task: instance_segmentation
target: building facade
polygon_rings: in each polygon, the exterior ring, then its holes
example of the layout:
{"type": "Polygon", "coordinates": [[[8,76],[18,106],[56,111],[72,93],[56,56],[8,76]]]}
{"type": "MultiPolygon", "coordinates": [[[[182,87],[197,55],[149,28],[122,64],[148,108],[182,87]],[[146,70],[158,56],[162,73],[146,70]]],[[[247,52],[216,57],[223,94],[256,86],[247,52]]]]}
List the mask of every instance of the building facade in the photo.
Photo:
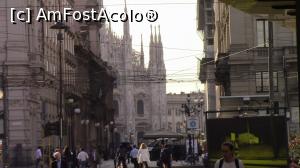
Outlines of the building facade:
{"type": "Polygon", "coordinates": [[[62,146],[68,145],[73,148],[78,147],[92,148],[109,141],[109,133],[104,133],[105,126],[113,120],[113,114],[112,101],[114,74],[112,70],[101,58],[99,47],[99,33],[102,23],[77,23],[73,21],[65,22],[69,29],[61,30],[63,39],[61,43],[57,38],[58,30],[52,29],[55,22],[34,22],[30,24],[19,22],[13,25],[10,21],[10,7],[19,6],[32,6],[34,11],[42,7],[47,10],[55,11],[63,7],[70,7],[79,10],[93,7],[98,9],[103,3],[89,0],[85,1],[51,1],[47,0],[37,1],[7,1],[0,1],[2,7],[1,14],[0,43],[1,47],[0,51],[2,82],[2,91],[5,95],[1,101],[2,121],[4,121],[3,131],[1,135],[3,150],[3,161],[11,167],[28,166],[34,164],[34,151],[39,146],[43,146],[46,161],[52,155],[48,151],[60,146],[60,129],[54,124],[55,129],[51,131],[46,125],[50,123],[56,123],[62,118],[62,146]],[[62,95],[62,108],[58,101],[62,95]],[[63,109],[60,117],[60,109],[63,109]],[[62,64],[62,71],[59,70],[62,64]],[[59,81],[62,76],[62,82],[59,81]]]}
{"type": "Polygon", "coordinates": [[[198,63],[200,63],[201,69],[199,76],[200,81],[204,84],[205,88],[205,105],[207,110],[216,110],[216,98],[215,100],[216,94],[215,86],[214,65],[214,37],[215,23],[214,16],[213,0],[198,0],[197,3],[197,18],[198,20],[197,29],[200,33],[200,35],[203,39],[204,47],[204,55],[203,59],[198,63]]]}
{"type": "MultiPolygon", "coordinates": [[[[216,109],[220,112],[217,116],[225,116],[230,114],[221,111],[234,111],[238,113],[242,112],[249,115],[264,115],[283,113],[286,107],[288,113],[291,117],[291,132],[298,132],[299,119],[298,114],[299,108],[298,101],[297,86],[296,35],[295,31],[288,26],[284,25],[281,21],[271,20],[271,25],[269,25],[269,18],[265,15],[250,14],[235,8],[220,1],[214,3],[215,24],[214,37],[214,69],[216,97],[216,109]]],[[[207,80],[207,76],[200,74],[200,79],[207,80]]],[[[207,73],[207,68],[203,65],[200,69],[207,73]]],[[[244,6],[240,8],[246,10],[244,6]]]]}
{"type": "MultiPolygon", "coordinates": [[[[128,21],[123,24],[123,36],[119,37],[113,32],[110,25],[105,29],[101,29],[101,52],[108,57],[102,58],[117,70],[117,81],[115,85],[114,94],[115,120],[115,126],[116,142],[126,141],[134,143],[138,143],[145,132],[166,129],[166,122],[166,71],[163,56],[163,45],[159,27],[151,28],[151,34],[149,48],[149,64],[148,68],[145,67],[145,63],[143,44],[142,38],[141,40],[141,51],[135,51],[132,47],[132,38],[130,34],[130,26],[128,21]]],[[[127,8],[125,5],[125,12],[127,12],[127,8]]]]}

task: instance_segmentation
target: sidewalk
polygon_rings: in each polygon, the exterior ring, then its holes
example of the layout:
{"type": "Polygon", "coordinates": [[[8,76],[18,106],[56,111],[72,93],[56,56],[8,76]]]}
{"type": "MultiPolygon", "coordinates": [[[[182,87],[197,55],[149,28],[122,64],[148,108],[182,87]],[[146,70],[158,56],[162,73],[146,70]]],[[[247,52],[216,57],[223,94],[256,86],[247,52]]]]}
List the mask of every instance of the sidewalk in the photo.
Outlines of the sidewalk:
{"type": "MultiPolygon", "coordinates": [[[[201,168],[203,167],[199,164],[198,164],[191,166],[190,164],[183,161],[179,161],[175,162],[176,161],[172,162],[172,167],[177,168],[187,168],[187,167],[191,168],[193,167],[197,168],[201,168]]],[[[113,160],[106,160],[108,161],[103,161],[101,165],[101,168],[114,168],[114,164],[113,160]]],[[[151,168],[157,168],[156,163],[156,161],[151,161],[150,165],[148,166],[151,168]]],[[[133,164],[131,163],[126,165],[128,166],[126,167],[130,168],[134,168],[133,164]]]]}

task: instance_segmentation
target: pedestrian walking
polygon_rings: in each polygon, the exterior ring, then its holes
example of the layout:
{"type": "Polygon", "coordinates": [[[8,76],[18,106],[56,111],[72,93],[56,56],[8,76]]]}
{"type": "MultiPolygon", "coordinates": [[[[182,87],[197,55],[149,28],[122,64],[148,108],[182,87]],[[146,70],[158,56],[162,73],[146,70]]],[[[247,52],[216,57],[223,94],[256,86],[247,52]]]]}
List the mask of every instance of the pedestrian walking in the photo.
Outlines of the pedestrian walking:
{"type": "Polygon", "coordinates": [[[134,165],[134,168],[138,168],[138,162],[137,158],[138,154],[138,148],[137,150],[136,145],[133,145],[133,147],[131,151],[130,150],[130,155],[131,161],[134,165]]]}
{"type": "Polygon", "coordinates": [[[67,166],[66,162],[62,159],[61,154],[60,152],[56,152],[53,154],[54,160],[51,164],[51,168],[67,168],[67,166]]]}
{"type": "Polygon", "coordinates": [[[234,152],[234,145],[232,143],[228,142],[224,142],[221,147],[221,149],[223,154],[223,158],[220,159],[216,161],[214,168],[244,168],[242,161],[235,157],[234,152]]]}
{"type": "Polygon", "coordinates": [[[97,166],[100,166],[100,156],[99,151],[95,148],[94,148],[91,155],[92,165],[93,168],[97,168],[97,166]]]}
{"type": "Polygon", "coordinates": [[[74,167],[73,164],[72,154],[69,147],[67,146],[65,146],[65,147],[62,154],[62,159],[66,162],[67,166],[67,168],[72,168],[74,167]]]}
{"type": "Polygon", "coordinates": [[[163,143],[161,145],[160,161],[160,167],[165,168],[171,168],[172,156],[171,148],[170,150],[167,145],[163,143]]]}
{"type": "Polygon", "coordinates": [[[126,159],[127,161],[127,146],[123,144],[122,143],[117,151],[116,156],[117,163],[117,167],[120,167],[122,163],[122,165],[123,167],[121,168],[127,168],[126,159]]]}
{"type": "Polygon", "coordinates": [[[89,157],[87,153],[87,152],[84,151],[84,148],[82,148],[77,157],[79,165],[79,168],[87,168],[88,166],[88,161],[89,157]]]}
{"type": "Polygon", "coordinates": [[[40,168],[41,167],[40,163],[41,165],[42,157],[42,153],[41,146],[40,146],[36,149],[35,154],[35,160],[36,168],[40,168]]]}
{"type": "Polygon", "coordinates": [[[130,153],[132,149],[132,147],[128,142],[127,147],[127,155],[128,165],[130,162],[130,153]]]}
{"type": "Polygon", "coordinates": [[[147,144],[142,143],[140,146],[139,150],[138,151],[137,158],[138,156],[138,163],[140,167],[141,168],[148,168],[150,163],[150,154],[148,149],[146,145],[147,144]]]}

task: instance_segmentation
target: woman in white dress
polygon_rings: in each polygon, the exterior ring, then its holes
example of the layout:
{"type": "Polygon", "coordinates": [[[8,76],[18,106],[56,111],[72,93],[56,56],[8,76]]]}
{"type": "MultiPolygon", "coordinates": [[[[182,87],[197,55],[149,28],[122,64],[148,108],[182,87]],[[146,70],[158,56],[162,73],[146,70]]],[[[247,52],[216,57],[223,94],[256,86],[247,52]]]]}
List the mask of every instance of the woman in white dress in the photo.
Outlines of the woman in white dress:
{"type": "Polygon", "coordinates": [[[140,146],[139,150],[138,151],[138,156],[137,154],[139,166],[141,168],[149,168],[150,160],[150,154],[148,149],[146,145],[147,144],[142,143],[140,146]]]}

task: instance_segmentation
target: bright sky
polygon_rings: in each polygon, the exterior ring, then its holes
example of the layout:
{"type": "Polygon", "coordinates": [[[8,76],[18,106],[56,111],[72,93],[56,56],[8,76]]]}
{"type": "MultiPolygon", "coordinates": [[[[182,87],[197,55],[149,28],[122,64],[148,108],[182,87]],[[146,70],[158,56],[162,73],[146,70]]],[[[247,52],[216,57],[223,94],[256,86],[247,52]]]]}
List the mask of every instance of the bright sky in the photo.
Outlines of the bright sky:
{"type": "MultiPolygon", "coordinates": [[[[196,6],[197,0],[140,0],[127,0],[127,5],[128,11],[132,10],[135,12],[145,13],[149,10],[154,10],[158,12],[158,20],[152,24],[145,19],[143,22],[136,22],[130,23],[130,30],[133,40],[133,48],[138,51],[140,51],[141,38],[141,34],[143,34],[143,39],[146,65],[148,65],[149,49],[148,47],[150,39],[150,24],[156,25],[160,25],[162,38],[162,42],[164,47],[164,57],[167,73],[167,77],[168,81],[167,86],[167,93],[172,93],[189,92],[203,90],[203,87],[198,80],[197,73],[197,57],[200,58],[203,56],[203,47],[202,42],[196,30],[196,6]]],[[[104,6],[107,10],[108,13],[117,12],[124,12],[124,0],[104,0],[104,6]]],[[[121,21],[120,23],[112,23],[113,30],[118,34],[123,34],[123,25],[121,21]]]]}

